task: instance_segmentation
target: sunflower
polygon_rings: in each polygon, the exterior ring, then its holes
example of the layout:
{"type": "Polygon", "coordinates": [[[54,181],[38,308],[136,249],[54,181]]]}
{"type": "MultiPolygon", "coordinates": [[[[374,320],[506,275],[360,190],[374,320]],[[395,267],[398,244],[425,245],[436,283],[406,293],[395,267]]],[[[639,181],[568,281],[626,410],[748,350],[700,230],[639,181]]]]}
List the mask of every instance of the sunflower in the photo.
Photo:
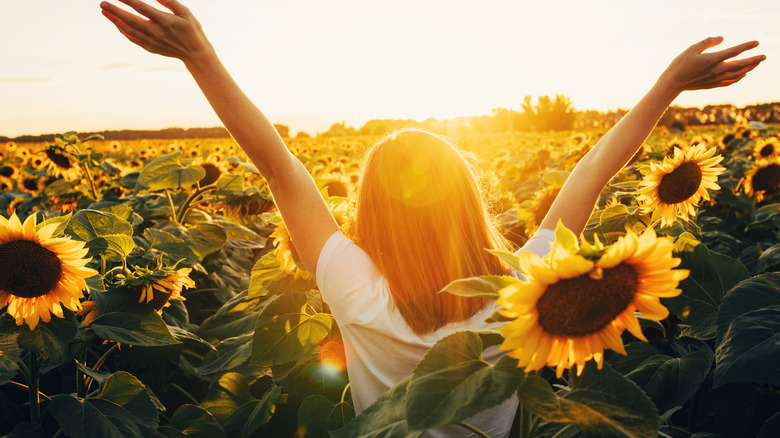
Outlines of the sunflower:
{"type": "Polygon", "coordinates": [[[684,220],[688,220],[688,216],[695,213],[694,207],[701,199],[710,200],[708,189],[718,190],[720,186],[716,183],[718,175],[725,171],[724,167],[718,164],[724,158],[719,155],[715,156],[716,148],[712,147],[708,149],[701,143],[688,149],[684,152],[680,149],[675,149],[673,157],[666,157],[662,163],[651,163],[649,174],[645,176],[640,184],[638,200],[646,204],[642,207],[645,213],[654,210],[661,216],[663,226],[670,225],[674,223],[678,215],[682,215],[684,220]]]}
{"type": "Polygon", "coordinates": [[[7,313],[15,318],[17,325],[27,324],[32,331],[40,321],[49,322],[52,314],[58,317],[63,318],[62,306],[75,311],[81,307],[79,299],[83,297],[82,290],[87,287],[84,279],[96,275],[97,271],[84,267],[92,258],[85,258],[88,251],[84,246],[84,242],[75,241],[65,237],[55,238],[51,237],[58,225],[54,224],[46,225],[37,230],[35,215],[31,215],[22,223],[14,212],[8,220],[0,216],[0,307],[8,303],[7,313]]]}
{"type": "Polygon", "coordinates": [[[345,197],[349,197],[351,190],[351,182],[348,177],[345,176],[340,173],[329,173],[331,174],[317,175],[317,185],[321,190],[327,188],[329,196],[345,197]]]}
{"type": "Polygon", "coordinates": [[[181,295],[181,291],[185,288],[190,288],[195,287],[195,282],[188,276],[192,268],[181,268],[177,270],[169,273],[163,278],[158,278],[142,287],[139,302],[146,302],[151,304],[157,311],[161,311],[162,308],[170,306],[170,300],[184,300],[185,298],[181,295]]]}
{"type": "Polygon", "coordinates": [[[526,211],[530,213],[525,224],[525,228],[527,235],[532,236],[548,212],[552,204],[561,190],[559,186],[548,185],[541,190],[537,191],[526,211]]]}
{"type": "MultiPolygon", "coordinates": [[[[283,271],[297,278],[310,279],[311,277],[307,270],[303,266],[302,262],[292,241],[287,228],[281,217],[277,213],[276,222],[276,229],[268,236],[274,239],[274,246],[276,246],[276,256],[283,271]]],[[[354,213],[354,209],[345,198],[337,197],[333,196],[325,199],[334,218],[344,234],[349,237],[354,213]]]]}
{"type": "Polygon", "coordinates": [[[684,141],[679,139],[675,137],[667,143],[663,151],[664,156],[669,155],[676,153],[676,150],[684,151],[688,149],[688,145],[684,141]]]}
{"type": "Polygon", "coordinates": [[[756,143],[753,154],[756,160],[768,158],[780,155],[780,142],[777,138],[773,137],[766,140],[759,139],[756,143]]]}
{"type": "Polygon", "coordinates": [[[603,365],[604,349],[608,348],[625,355],[621,334],[626,329],[639,339],[646,341],[634,311],[639,311],[649,319],[660,320],[668,316],[668,310],[660,302],[660,298],[679,296],[678,283],[689,275],[687,270],[672,270],[681,260],[672,257],[673,243],[665,238],[658,238],[651,227],[638,236],[630,231],[605,250],[598,239],[593,246],[583,240],[580,248],[573,233],[559,224],[556,233],[556,241],[549,256],[541,258],[530,252],[522,252],[519,261],[530,281],[517,282],[500,290],[497,302],[501,307],[499,314],[513,319],[500,329],[506,338],[499,348],[518,360],[518,367],[525,367],[526,372],[537,370],[546,364],[555,367],[558,376],[576,364],[578,376],[582,371],[586,362],[593,358],[600,369],[603,365]]]}
{"type": "Polygon", "coordinates": [[[761,202],[765,195],[776,193],[780,187],[780,156],[776,156],[770,158],[757,160],[753,167],[747,173],[743,181],[743,190],[749,196],[755,196],[757,202],[761,202]]]}
{"type": "Polygon", "coordinates": [[[192,163],[194,165],[198,165],[204,168],[205,172],[205,176],[197,183],[202,187],[208,186],[215,183],[222,176],[228,173],[228,171],[226,167],[224,158],[216,154],[212,154],[205,158],[200,157],[195,159],[192,163]]]}
{"type": "Polygon", "coordinates": [[[71,156],[63,153],[59,150],[50,147],[44,151],[46,155],[46,165],[51,175],[56,177],[61,176],[66,180],[71,181],[78,179],[79,175],[79,170],[75,162],[71,156]]]}

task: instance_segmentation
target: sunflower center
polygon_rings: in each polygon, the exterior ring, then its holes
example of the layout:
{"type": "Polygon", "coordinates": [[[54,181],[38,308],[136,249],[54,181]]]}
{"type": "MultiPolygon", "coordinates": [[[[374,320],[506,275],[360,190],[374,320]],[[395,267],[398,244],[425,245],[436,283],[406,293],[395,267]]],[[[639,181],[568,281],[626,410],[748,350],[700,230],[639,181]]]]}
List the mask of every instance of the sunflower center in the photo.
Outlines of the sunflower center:
{"type": "Polygon", "coordinates": [[[768,164],[770,165],[758,169],[752,179],[752,183],[754,191],[760,191],[773,192],[780,188],[780,165],[776,164],[768,164]]]}
{"type": "Polygon", "coordinates": [[[702,180],[702,171],[698,164],[692,161],[688,161],[681,164],[670,173],[663,176],[659,184],[658,193],[660,201],[666,204],[675,204],[685,201],[697,192],[702,180]]]}
{"type": "Polygon", "coordinates": [[[35,242],[28,240],[15,240],[0,244],[0,289],[18,297],[31,298],[44,295],[52,291],[60,280],[62,275],[62,266],[57,254],[35,242]]]}
{"type": "Polygon", "coordinates": [[[774,146],[771,144],[767,144],[761,148],[759,152],[760,156],[763,157],[768,157],[772,155],[774,151],[774,146]]]}
{"type": "Polygon", "coordinates": [[[61,168],[68,169],[72,167],[71,163],[67,156],[63,155],[52,149],[47,149],[45,152],[48,158],[56,165],[61,168]]]}
{"type": "Polygon", "coordinates": [[[10,166],[2,166],[4,167],[0,167],[0,176],[8,177],[12,176],[15,172],[14,173],[14,168],[10,166]]]}
{"type": "Polygon", "coordinates": [[[634,298],[638,284],[638,274],[631,265],[621,264],[613,268],[603,270],[603,277],[598,281],[586,274],[569,279],[564,279],[548,286],[544,294],[537,302],[536,307],[539,314],[538,321],[545,332],[555,336],[580,337],[595,333],[602,329],[627,308],[634,298]]]}

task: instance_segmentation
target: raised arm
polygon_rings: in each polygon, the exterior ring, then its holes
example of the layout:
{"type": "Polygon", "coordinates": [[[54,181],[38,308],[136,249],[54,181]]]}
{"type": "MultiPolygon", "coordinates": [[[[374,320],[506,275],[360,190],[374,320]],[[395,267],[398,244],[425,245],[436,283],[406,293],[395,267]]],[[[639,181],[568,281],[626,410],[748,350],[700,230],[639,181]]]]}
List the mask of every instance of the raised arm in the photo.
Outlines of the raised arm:
{"type": "Polygon", "coordinates": [[[707,49],[722,43],[722,37],[711,37],[691,46],[675,58],[644,97],[580,160],[562,188],[539,228],[554,229],[559,219],[568,228],[578,234],[582,231],[604,186],[616,173],[622,169],[643,143],[667,108],[682,91],[723,87],[736,83],[763,60],[766,56],[760,55],[740,60],[729,60],[757,46],[757,41],[747,42],[718,52],[702,53],[707,49]]]}
{"type": "Polygon", "coordinates": [[[180,59],[191,74],[223,124],[266,179],[298,253],[309,271],[314,274],[319,253],[328,237],[336,231],[338,227],[312,178],[299,160],[291,154],[272,124],[240,88],[221,62],[194,15],[177,0],[157,0],[172,13],[161,11],[140,0],[120,0],[142,16],[132,14],[108,2],[99,3],[103,13],[127,39],[151,53],[180,59]]]}

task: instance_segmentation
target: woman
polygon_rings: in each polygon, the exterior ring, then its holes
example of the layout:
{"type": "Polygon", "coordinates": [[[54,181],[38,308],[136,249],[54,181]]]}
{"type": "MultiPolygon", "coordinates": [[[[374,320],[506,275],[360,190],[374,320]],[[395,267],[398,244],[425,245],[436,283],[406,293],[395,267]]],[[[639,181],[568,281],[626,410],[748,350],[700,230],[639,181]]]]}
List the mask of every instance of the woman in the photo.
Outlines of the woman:
{"type": "MultiPolygon", "coordinates": [[[[368,155],[359,187],[353,242],[341,233],[312,178],[302,164],[290,153],[273,126],[240,89],[219,60],[194,15],[177,0],[157,0],[172,13],[162,12],[139,0],[120,0],[141,15],[132,14],[105,1],[100,4],[104,14],[127,39],[150,52],[182,60],[223,123],[266,179],[298,253],[307,269],[313,274],[340,327],[348,356],[348,369],[355,408],[358,414],[389,388],[411,373],[417,362],[435,342],[453,331],[489,327],[483,320],[495,310],[495,303],[437,293],[449,281],[468,276],[507,273],[505,266],[484,248],[504,249],[504,242],[491,224],[474,176],[465,160],[447,140],[433,134],[416,130],[401,131],[378,142],[368,155]]],[[[576,234],[581,232],[603,187],[634,155],[667,107],[682,91],[726,86],[737,82],[765,58],[761,56],[728,61],[759,44],[751,41],[714,53],[701,53],[723,41],[719,36],[696,43],[676,57],[647,94],[580,160],[540,225],[540,229],[524,248],[543,256],[549,249],[553,229],[559,220],[576,234]]],[[[466,421],[494,436],[506,436],[517,404],[516,398],[466,421]]],[[[432,436],[451,436],[459,433],[458,428],[428,432],[432,436]]],[[[494,347],[482,356],[493,362],[500,356],[494,347]]]]}

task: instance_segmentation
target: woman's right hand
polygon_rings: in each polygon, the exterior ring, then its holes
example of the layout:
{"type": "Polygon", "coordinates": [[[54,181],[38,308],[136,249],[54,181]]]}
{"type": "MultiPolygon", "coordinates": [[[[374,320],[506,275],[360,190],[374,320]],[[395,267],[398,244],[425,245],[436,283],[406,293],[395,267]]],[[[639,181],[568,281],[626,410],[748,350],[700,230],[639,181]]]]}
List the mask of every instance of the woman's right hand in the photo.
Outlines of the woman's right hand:
{"type": "Polygon", "coordinates": [[[127,39],[146,50],[152,53],[179,59],[187,63],[203,57],[211,56],[215,51],[206,37],[200,24],[189,9],[176,0],[156,0],[173,13],[163,12],[140,0],[118,0],[137,11],[141,16],[128,12],[106,1],[100,3],[103,15],[110,20],[127,39]]]}

